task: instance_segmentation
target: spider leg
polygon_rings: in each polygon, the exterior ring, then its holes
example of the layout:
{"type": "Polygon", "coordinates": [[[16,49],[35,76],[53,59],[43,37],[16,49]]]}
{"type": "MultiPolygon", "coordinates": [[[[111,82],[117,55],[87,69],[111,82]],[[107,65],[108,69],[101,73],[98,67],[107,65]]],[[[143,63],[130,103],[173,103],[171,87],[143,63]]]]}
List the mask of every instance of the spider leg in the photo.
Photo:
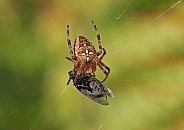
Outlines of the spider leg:
{"type": "Polygon", "coordinates": [[[70,83],[71,79],[75,78],[74,75],[75,71],[74,73],[74,69],[73,71],[69,71],[68,74],[69,74],[69,78],[67,82],[67,85],[70,83]]]}
{"type": "Polygon", "coordinates": [[[73,62],[73,59],[69,57],[65,57],[66,59],[72,62],[73,62]]]}
{"type": "Polygon", "coordinates": [[[110,68],[100,61],[97,64],[101,70],[105,73],[105,75],[106,75],[104,79],[100,82],[103,83],[107,78],[110,72],[110,68]],[[105,67],[103,68],[103,67],[105,67]],[[104,68],[106,68],[104,69],[104,68]],[[105,69],[107,69],[105,70],[105,69]],[[108,70],[106,71],[106,70],[108,70]]]}
{"type": "Polygon", "coordinates": [[[96,32],[97,36],[98,43],[99,47],[99,52],[97,52],[97,56],[99,56],[102,52],[102,47],[100,39],[100,35],[98,31],[97,27],[94,22],[95,21],[91,20],[92,23],[96,32]]]}
{"type": "MultiPolygon", "coordinates": [[[[70,74],[68,81],[67,82],[67,86],[69,84],[72,78],[72,76],[70,74]]],[[[73,71],[72,70],[72,72],[73,72],[73,71]]]]}
{"type": "Polygon", "coordinates": [[[75,56],[72,49],[71,41],[69,35],[69,25],[67,25],[67,42],[69,47],[70,53],[70,54],[73,60],[75,57],[75,56]]]}
{"type": "Polygon", "coordinates": [[[103,47],[103,53],[101,57],[100,58],[100,62],[106,54],[106,51],[103,47]]]}
{"type": "MultiPolygon", "coordinates": [[[[81,70],[83,63],[82,63],[79,68],[77,72],[75,69],[75,66],[73,70],[69,72],[69,78],[67,84],[67,86],[70,82],[72,78],[73,79],[73,83],[76,83],[77,79],[80,78],[81,72],[81,70]]],[[[64,57],[67,59],[73,62],[74,60],[68,57],[64,57]]]]}

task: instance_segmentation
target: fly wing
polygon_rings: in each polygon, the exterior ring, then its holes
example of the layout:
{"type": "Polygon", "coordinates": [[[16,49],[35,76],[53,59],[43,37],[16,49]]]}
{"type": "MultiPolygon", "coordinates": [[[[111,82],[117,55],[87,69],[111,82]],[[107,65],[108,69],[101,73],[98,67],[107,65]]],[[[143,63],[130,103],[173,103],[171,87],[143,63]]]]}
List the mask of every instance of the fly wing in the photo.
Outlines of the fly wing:
{"type": "Polygon", "coordinates": [[[89,91],[84,90],[86,89],[80,89],[82,90],[78,90],[87,97],[96,102],[102,105],[109,105],[109,101],[108,103],[106,95],[104,96],[99,97],[95,97],[95,96],[89,93],[89,91]]]}
{"type": "Polygon", "coordinates": [[[113,92],[110,88],[106,87],[104,87],[104,89],[106,93],[109,97],[114,98],[114,96],[113,92]]]}

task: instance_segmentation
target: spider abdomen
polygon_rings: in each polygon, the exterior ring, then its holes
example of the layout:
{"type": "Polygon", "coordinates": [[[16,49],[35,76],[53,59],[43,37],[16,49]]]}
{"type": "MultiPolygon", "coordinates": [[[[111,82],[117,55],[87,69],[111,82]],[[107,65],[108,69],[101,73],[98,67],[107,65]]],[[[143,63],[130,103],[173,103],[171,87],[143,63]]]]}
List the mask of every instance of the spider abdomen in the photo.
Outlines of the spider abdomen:
{"type": "Polygon", "coordinates": [[[91,43],[92,42],[87,41],[89,40],[83,36],[78,36],[75,41],[74,46],[74,52],[76,56],[78,61],[84,62],[88,63],[88,62],[92,61],[92,60],[96,55],[96,51],[94,47],[91,43]]]}

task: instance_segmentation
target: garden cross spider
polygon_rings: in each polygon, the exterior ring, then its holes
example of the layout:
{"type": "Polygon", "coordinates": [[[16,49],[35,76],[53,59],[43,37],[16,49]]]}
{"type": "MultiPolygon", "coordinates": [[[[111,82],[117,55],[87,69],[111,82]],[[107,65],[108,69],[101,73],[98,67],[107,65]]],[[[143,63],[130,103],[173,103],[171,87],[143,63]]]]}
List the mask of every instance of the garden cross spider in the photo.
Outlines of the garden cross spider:
{"type": "Polygon", "coordinates": [[[71,57],[72,58],[66,57],[65,58],[74,63],[74,67],[69,77],[69,79],[67,83],[67,85],[69,84],[70,80],[74,78],[74,84],[80,76],[81,79],[87,76],[89,77],[92,75],[95,77],[96,66],[100,66],[98,67],[104,72],[106,76],[105,77],[101,82],[101,83],[105,81],[107,78],[109,74],[110,70],[111,69],[107,66],[101,61],[106,54],[106,52],[104,48],[102,48],[101,42],[100,39],[100,35],[96,26],[94,22],[91,20],[92,23],[96,32],[97,36],[98,43],[99,47],[99,52],[96,52],[95,48],[94,47],[90,41],[88,41],[88,39],[83,36],[78,36],[75,40],[74,45],[74,49],[72,49],[71,41],[69,35],[69,25],[67,25],[67,42],[68,44],[71,57]],[[102,55],[102,50],[103,50],[103,54],[102,55]],[[97,56],[101,55],[100,57],[97,56]]]}

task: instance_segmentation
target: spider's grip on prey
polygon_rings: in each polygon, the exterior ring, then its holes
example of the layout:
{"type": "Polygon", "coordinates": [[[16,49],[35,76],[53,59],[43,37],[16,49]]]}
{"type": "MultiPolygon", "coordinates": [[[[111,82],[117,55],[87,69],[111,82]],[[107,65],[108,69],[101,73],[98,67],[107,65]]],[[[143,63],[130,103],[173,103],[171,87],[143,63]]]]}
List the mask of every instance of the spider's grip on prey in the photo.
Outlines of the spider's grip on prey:
{"type": "MultiPolygon", "coordinates": [[[[73,74],[77,74],[75,76],[74,82],[75,80],[76,82],[79,77],[82,78],[88,76],[95,76],[96,67],[98,66],[104,73],[105,74],[105,78],[100,82],[104,82],[107,78],[110,72],[110,68],[102,62],[103,57],[106,55],[106,50],[103,48],[102,48],[100,36],[99,32],[96,25],[92,19],[91,21],[92,23],[96,32],[96,34],[98,42],[99,51],[97,52],[95,48],[89,40],[84,36],[78,36],[75,40],[73,49],[72,47],[70,38],[69,33],[69,25],[67,25],[67,31],[66,29],[67,35],[67,41],[70,53],[71,58],[67,57],[64,57],[68,60],[73,62],[74,63],[74,67],[72,71],[73,74]],[[101,57],[98,57],[99,56],[101,57]]],[[[72,77],[70,77],[67,83],[68,85],[72,77]]]]}

